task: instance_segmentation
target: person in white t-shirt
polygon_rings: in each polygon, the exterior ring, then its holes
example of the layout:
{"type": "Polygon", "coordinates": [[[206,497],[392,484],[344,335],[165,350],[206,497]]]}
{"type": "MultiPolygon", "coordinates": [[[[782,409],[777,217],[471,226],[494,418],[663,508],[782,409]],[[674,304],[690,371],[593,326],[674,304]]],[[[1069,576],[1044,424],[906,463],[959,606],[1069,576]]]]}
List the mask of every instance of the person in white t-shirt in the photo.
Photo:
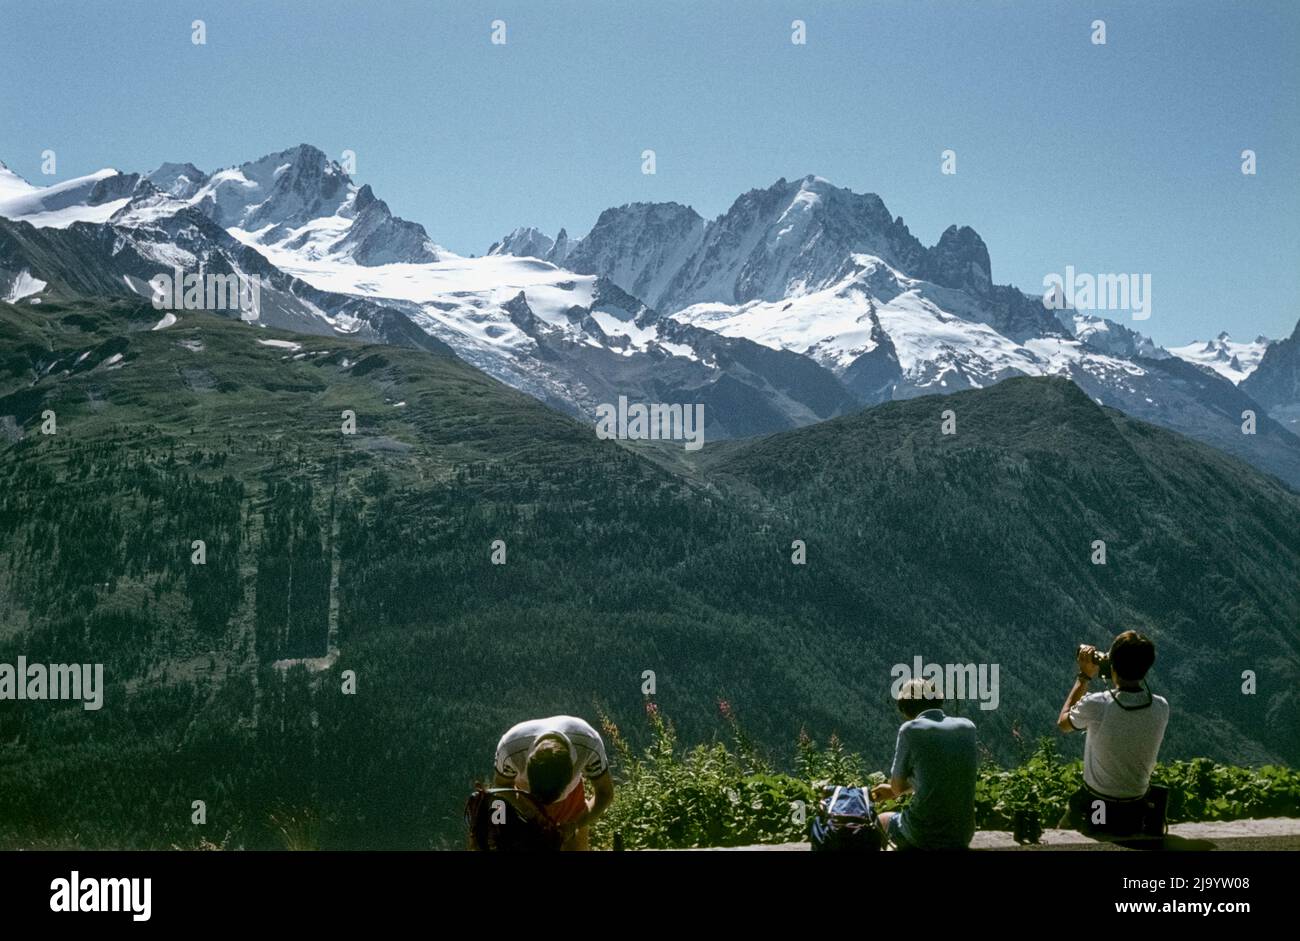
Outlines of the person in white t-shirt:
{"type": "Polygon", "coordinates": [[[613,801],[614,790],[603,740],[592,726],[580,718],[562,715],[522,722],[509,729],[498,742],[495,758],[495,785],[526,791],[544,807],[547,817],[562,828],[566,836],[563,849],[586,851],[589,847],[589,827],[613,801]],[[585,795],[583,780],[591,782],[594,795],[589,800],[585,795]]]}
{"type": "MultiPolygon", "coordinates": [[[[1143,682],[1156,657],[1153,641],[1131,629],[1115,637],[1109,652],[1111,678],[1115,688],[1088,694],[1088,683],[1098,675],[1097,652],[1092,646],[1081,646],[1078,655],[1079,674],[1059,714],[1058,727],[1065,732],[1082,731],[1086,732],[1083,775],[1086,792],[1080,796],[1080,806],[1091,802],[1088,798],[1120,804],[1146,796],[1169,718],[1169,702],[1148,690],[1143,682]]],[[[1080,824],[1076,814],[1071,821],[1080,824]]]]}

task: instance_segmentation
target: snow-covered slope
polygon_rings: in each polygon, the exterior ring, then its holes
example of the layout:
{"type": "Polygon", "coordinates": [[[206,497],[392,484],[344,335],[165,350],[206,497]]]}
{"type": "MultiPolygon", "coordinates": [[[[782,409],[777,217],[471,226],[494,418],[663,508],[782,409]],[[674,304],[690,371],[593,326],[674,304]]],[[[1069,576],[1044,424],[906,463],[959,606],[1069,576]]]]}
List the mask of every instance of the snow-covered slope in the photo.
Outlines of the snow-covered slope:
{"type": "MultiPolygon", "coordinates": [[[[859,363],[884,357],[894,364],[893,384],[881,398],[902,398],[922,394],[984,387],[1014,375],[1066,374],[1074,367],[1141,375],[1141,366],[1121,366],[1121,359],[1090,348],[1078,339],[1050,335],[1018,344],[980,320],[976,300],[963,292],[904,275],[877,257],[853,254],[849,274],[829,288],[776,301],[752,301],[741,305],[696,304],[675,313],[673,318],[729,336],[745,337],[767,346],[802,353],[843,378],[859,363]]],[[[872,374],[884,380],[878,363],[872,374]]]]}
{"type": "Polygon", "coordinates": [[[1071,335],[1095,349],[1117,356],[1131,358],[1168,359],[1172,353],[1155,344],[1151,339],[1140,333],[1114,321],[1070,309],[1057,310],[1058,317],[1067,328],[1071,335]]]}
{"type": "Polygon", "coordinates": [[[142,193],[105,223],[76,222],[65,227],[33,227],[23,222],[0,218],[0,297],[30,290],[35,280],[44,283],[52,294],[95,297],[134,296],[144,300],[153,297],[150,281],[160,275],[171,277],[177,267],[187,274],[234,275],[245,283],[255,279],[259,287],[257,310],[241,310],[226,303],[217,306],[217,312],[263,325],[312,334],[331,333],[450,352],[441,341],[413,325],[408,317],[364,299],[322,291],[273,266],[261,252],[249,247],[206,217],[195,207],[172,200],[144,183],[142,193]]]}
{"type": "Polygon", "coordinates": [[[1259,336],[1252,341],[1244,343],[1233,341],[1227,332],[1221,332],[1215,339],[1203,342],[1197,341],[1185,346],[1169,348],[1169,352],[1185,360],[1210,369],[1234,383],[1240,383],[1250,375],[1257,367],[1271,341],[1267,337],[1259,336]]]}
{"type": "Polygon", "coordinates": [[[37,227],[64,228],[76,222],[102,223],[126,205],[140,183],[139,174],[124,174],[110,168],[45,187],[33,186],[0,163],[0,217],[26,222],[37,227]]]}
{"type": "Polygon", "coordinates": [[[450,346],[464,359],[493,376],[561,408],[593,419],[598,406],[625,394],[635,400],[710,403],[705,430],[712,437],[759,433],[805,424],[853,409],[856,400],[827,372],[791,353],[770,354],[745,339],[731,340],[664,318],[602,277],[577,274],[540,259],[501,253],[470,259],[445,253],[437,261],[419,264],[402,263],[365,267],[345,259],[310,257],[287,247],[257,246],[277,268],[331,295],[362,297],[405,314],[413,324],[450,346]]]}
{"type": "Polygon", "coordinates": [[[417,323],[436,334],[458,333],[461,340],[505,351],[528,345],[529,340],[511,320],[504,306],[523,291],[534,314],[550,325],[567,325],[566,310],[590,306],[596,277],[577,275],[536,259],[504,255],[464,258],[444,252],[438,261],[419,264],[397,263],[367,267],[336,258],[321,258],[286,247],[258,245],[249,233],[231,230],[237,237],[258,248],[275,266],[324,291],[372,298],[377,300],[406,302],[404,309],[418,308],[417,323]]]}
{"type": "Polygon", "coordinates": [[[4,205],[11,200],[28,195],[38,190],[38,188],[29,183],[18,174],[13,171],[0,161],[0,205],[4,205]]]}

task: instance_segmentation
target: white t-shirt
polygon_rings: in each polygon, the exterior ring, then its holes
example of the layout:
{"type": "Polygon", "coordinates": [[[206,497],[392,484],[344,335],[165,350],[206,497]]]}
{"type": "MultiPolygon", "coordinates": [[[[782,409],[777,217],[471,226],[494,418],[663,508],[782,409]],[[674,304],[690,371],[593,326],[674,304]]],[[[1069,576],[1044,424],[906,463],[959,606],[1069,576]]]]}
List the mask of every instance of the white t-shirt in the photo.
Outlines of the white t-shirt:
{"type": "Polygon", "coordinates": [[[608,763],[603,740],[591,725],[580,718],[562,715],[522,722],[509,729],[501,738],[496,750],[495,769],[501,775],[512,780],[517,788],[527,790],[526,767],[528,755],[537,739],[544,735],[558,733],[569,742],[575,774],[561,797],[569,796],[575,786],[581,786],[582,778],[593,779],[608,771],[608,763]]]}
{"type": "Polygon", "coordinates": [[[1146,794],[1169,717],[1169,703],[1163,698],[1144,691],[1106,691],[1088,694],[1077,702],[1067,714],[1074,729],[1086,731],[1084,755],[1084,780],[1089,787],[1102,796],[1125,799],[1139,797],[1146,794]]]}

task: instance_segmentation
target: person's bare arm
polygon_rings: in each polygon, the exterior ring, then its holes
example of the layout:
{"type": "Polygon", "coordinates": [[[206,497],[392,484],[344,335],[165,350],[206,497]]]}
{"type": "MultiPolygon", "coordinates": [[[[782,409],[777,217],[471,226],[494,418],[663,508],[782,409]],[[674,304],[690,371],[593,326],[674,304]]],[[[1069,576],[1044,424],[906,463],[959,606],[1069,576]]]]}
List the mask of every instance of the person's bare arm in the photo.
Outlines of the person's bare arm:
{"type": "Polygon", "coordinates": [[[896,799],[912,791],[911,783],[907,779],[891,777],[890,782],[874,786],[869,791],[872,800],[879,802],[896,799]]]}
{"type": "Polygon", "coordinates": [[[1086,646],[1080,649],[1077,659],[1080,672],[1068,694],[1058,717],[1058,728],[1063,732],[1068,733],[1077,731],[1069,717],[1069,713],[1074,706],[1088,692],[1088,681],[1097,674],[1098,668],[1091,658],[1092,648],[1086,646]]]}
{"type": "Polygon", "coordinates": [[[578,822],[579,826],[588,826],[603,813],[613,801],[614,793],[614,787],[611,773],[607,769],[604,773],[591,780],[593,795],[587,802],[587,810],[582,819],[578,822]]]}
{"type": "Polygon", "coordinates": [[[894,775],[894,770],[908,771],[910,763],[907,756],[907,741],[904,736],[906,723],[900,729],[896,745],[894,757],[890,765],[890,778],[887,784],[878,785],[869,792],[872,799],[876,802],[896,799],[911,791],[912,787],[905,773],[901,775],[894,775]]]}

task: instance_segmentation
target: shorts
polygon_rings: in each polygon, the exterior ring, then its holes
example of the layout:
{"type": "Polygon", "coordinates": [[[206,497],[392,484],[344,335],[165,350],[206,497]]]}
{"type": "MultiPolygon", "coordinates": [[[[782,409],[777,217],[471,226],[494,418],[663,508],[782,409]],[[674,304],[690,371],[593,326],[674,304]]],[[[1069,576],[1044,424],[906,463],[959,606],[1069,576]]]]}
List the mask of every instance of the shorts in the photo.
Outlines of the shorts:
{"type": "Polygon", "coordinates": [[[906,838],[903,834],[901,828],[901,824],[902,812],[895,812],[891,817],[888,825],[887,836],[890,842],[894,844],[896,850],[902,851],[916,848],[906,838]]]}
{"type": "Polygon", "coordinates": [[[588,810],[583,786],[580,781],[570,792],[567,796],[554,803],[545,806],[545,811],[549,819],[554,823],[562,825],[571,823],[581,818],[588,810]]]}

